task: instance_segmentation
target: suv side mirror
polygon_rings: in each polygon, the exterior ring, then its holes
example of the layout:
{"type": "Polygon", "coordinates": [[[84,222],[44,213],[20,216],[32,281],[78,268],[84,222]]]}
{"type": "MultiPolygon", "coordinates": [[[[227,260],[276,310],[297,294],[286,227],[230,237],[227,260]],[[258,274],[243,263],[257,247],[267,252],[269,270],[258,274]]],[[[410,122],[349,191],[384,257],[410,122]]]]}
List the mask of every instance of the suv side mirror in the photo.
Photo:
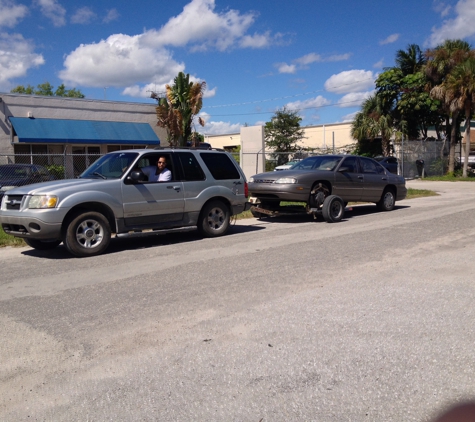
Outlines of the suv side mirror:
{"type": "Polygon", "coordinates": [[[133,170],[126,179],[128,183],[134,184],[141,183],[147,181],[147,177],[146,176],[142,171],[138,170],[133,170]]]}

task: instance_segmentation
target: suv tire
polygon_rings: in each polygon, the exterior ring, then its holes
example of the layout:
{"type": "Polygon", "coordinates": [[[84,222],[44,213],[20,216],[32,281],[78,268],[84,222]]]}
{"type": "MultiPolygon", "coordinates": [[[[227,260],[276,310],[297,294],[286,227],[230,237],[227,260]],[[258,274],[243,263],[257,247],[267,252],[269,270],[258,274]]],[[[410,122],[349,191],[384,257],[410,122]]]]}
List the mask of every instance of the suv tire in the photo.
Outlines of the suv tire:
{"type": "Polygon", "coordinates": [[[69,252],[74,255],[80,257],[91,256],[101,254],[109,246],[111,235],[111,230],[108,220],[101,214],[97,212],[85,212],[74,216],[67,225],[64,240],[64,244],[69,252]]]}
{"type": "Polygon", "coordinates": [[[230,212],[227,206],[222,201],[216,200],[206,203],[201,211],[198,223],[198,232],[204,237],[216,237],[225,234],[229,228],[230,222],[230,212]]]}

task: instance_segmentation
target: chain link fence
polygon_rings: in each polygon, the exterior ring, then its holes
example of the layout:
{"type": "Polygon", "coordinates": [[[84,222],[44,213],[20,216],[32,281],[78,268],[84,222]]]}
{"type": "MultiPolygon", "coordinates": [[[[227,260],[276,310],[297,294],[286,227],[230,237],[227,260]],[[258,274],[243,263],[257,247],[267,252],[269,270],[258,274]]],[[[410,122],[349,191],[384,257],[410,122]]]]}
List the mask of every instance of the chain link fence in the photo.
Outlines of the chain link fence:
{"type": "Polygon", "coordinates": [[[408,179],[412,179],[420,177],[435,176],[442,176],[447,173],[448,163],[448,144],[443,141],[428,140],[426,141],[409,141],[399,142],[394,145],[394,156],[398,159],[399,165],[398,173],[408,179]]]}
{"type": "Polygon", "coordinates": [[[76,178],[89,166],[99,158],[101,154],[14,154],[10,155],[0,155],[0,180],[9,180],[27,178],[31,178],[35,181],[54,180],[76,178]]]}

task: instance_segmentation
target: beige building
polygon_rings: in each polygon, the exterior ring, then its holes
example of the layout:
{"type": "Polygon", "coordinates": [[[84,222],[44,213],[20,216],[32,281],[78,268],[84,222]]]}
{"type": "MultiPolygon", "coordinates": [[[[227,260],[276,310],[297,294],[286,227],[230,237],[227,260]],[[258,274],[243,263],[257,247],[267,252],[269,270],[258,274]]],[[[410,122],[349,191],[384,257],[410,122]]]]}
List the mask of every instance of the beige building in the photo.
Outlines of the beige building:
{"type": "MultiPolygon", "coordinates": [[[[336,149],[352,145],[356,142],[351,136],[351,122],[337,123],[302,127],[305,136],[299,144],[302,148],[329,149],[336,148],[336,149]]],[[[241,145],[241,133],[233,133],[224,135],[213,135],[205,136],[205,142],[211,143],[212,147],[228,149],[235,148],[241,145]]]]}

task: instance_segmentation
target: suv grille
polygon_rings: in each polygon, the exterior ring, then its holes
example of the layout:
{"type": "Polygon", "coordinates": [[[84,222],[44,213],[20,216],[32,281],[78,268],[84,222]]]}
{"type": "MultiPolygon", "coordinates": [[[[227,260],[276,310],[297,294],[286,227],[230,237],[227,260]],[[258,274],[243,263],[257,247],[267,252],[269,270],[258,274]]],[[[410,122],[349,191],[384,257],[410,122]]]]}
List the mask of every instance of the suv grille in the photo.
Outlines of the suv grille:
{"type": "Polygon", "coordinates": [[[8,195],[8,200],[5,201],[7,210],[20,210],[21,204],[23,199],[23,195],[8,195]]]}

